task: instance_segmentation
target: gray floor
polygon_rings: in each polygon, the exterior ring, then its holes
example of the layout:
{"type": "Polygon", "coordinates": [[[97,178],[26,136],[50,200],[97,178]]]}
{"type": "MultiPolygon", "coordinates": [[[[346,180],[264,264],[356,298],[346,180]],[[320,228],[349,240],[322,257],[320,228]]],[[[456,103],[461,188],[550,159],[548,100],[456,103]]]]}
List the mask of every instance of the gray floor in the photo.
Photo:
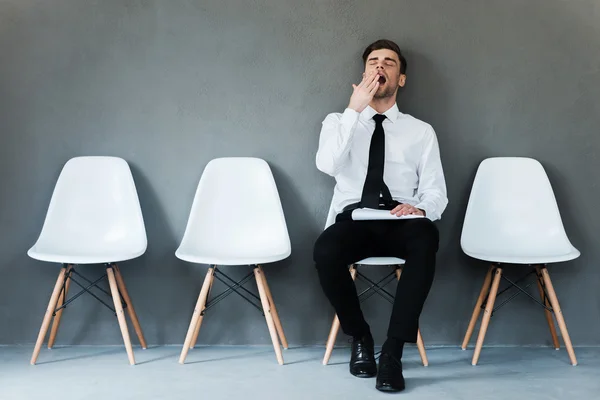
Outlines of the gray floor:
{"type": "MultiPolygon", "coordinates": [[[[349,348],[335,349],[329,366],[321,366],[323,347],[296,347],[284,352],[286,365],[278,366],[271,347],[199,347],[189,353],[186,366],[177,363],[180,346],[153,347],[147,350],[135,349],[137,366],[129,366],[123,347],[58,347],[52,350],[43,348],[36,366],[28,365],[32,347],[0,347],[0,400],[42,399],[184,399],[356,399],[389,398],[395,395],[379,393],[374,388],[375,380],[354,378],[348,372],[349,348]]],[[[479,366],[470,366],[471,351],[462,351],[457,348],[428,348],[430,367],[421,366],[416,347],[406,348],[404,361],[407,390],[396,396],[414,399],[582,399],[600,399],[600,348],[576,348],[579,366],[570,366],[565,350],[556,351],[549,348],[484,348],[479,366]]]]}

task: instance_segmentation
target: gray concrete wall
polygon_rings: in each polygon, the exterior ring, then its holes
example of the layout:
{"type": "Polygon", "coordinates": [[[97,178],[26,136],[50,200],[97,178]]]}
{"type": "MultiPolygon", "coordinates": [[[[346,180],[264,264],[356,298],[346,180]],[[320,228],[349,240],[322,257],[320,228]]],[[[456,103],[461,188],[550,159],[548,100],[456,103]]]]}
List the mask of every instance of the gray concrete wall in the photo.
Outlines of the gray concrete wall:
{"type": "MultiPolygon", "coordinates": [[[[320,124],[326,113],[344,110],[354,83],[360,80],[362,48],[382,36],[399,42],[409,61],[407,86],[398,99],[401,110],[431,123],[437,131],[446,172],[450,204],[439,224],[441,235],[438,273],[422,319],[422,331],[427,344],[459,344],[464,333],[486,269],[484,264],[462,255],[459,238],[470,187],[478,162],[489,156],[532,156],[543,162],[553,183],[568,235],[583,257],[550,269],[575,345],[600,345],[600,249],[594,244],[600,227],[598,171],[600,167],[598,127],[600,123],[600,6],[594,0],[470,1],[302,1],[283,0],[229,1],[156,1],[1,0],[0,5],[0,344],[33,344],[59,267],[29,259],[25,252],[36,241],[59,170],[69,158],[82,155],[111,155],[123,157],[131,164],[147,226],[149,246],[145,256],[121,265],[149,344],[182,343],[206,267],[179,262],[173,254],[183,233],[196,186],[206,162],[220,156],[257,156],[269,161],[279,188],[294,250],[290,259],[265,267],[288,338],[291,344],[323,344],[334,314],[321,292],[311,258],[312,244],[322,229],[334,183],[314,166],[320,124]]],[[[200,343],[261,344],[270,341],[263,317],[239,299],[232,297],[218,304],[204,320],[200,343]]],[[[115,317],[91,298],[83,298],[65,311],[57,344],[122,344],[115,317]]],[[[544,313],[526,298],[519,298],[493,317],[487,344],[550,344],[544,313]]],[[[384,338],[390,306],[372,299],[364,306],[378,341],[384,338]]],[[[81,270],[91,276],[100,273],[101,268],[89,267],[81,270]]],[[[236,277],[246,268],[228,268],[236,277]]],[[[519,207],[518,197],[506,209],[519,207]]],[[[519,267],[508,272],[518,276],[519,267]]]]}

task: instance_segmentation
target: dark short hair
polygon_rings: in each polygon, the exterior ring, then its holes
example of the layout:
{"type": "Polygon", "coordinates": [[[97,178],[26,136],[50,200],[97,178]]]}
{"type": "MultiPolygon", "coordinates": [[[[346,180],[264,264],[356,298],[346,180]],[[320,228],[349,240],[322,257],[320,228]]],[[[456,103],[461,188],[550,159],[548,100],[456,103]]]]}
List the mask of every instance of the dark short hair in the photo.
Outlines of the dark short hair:
{"type": "Polygon", "coordinates": [[[373,51],[383,49],[388,49],[396,52],[400,61],[400,74],[406,74],[407,63],[398,45],[394,41],[383,39],[381,39],[374,42],[367,47],[364,52],[362,57],[365,64],[368,57],[373,51]]]}

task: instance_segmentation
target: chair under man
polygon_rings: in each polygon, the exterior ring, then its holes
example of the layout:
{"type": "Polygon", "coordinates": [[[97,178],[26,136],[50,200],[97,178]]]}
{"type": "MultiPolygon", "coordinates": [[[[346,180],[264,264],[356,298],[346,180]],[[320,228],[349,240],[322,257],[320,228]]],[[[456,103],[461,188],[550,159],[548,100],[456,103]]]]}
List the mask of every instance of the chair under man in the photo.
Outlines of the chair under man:
{"type": "MultiPolygon", "coordinates": [[[[404,259],[393,257],[370,257],[359,261],[349,266],[349,271],[353,280],[359,279],[368,284],[368,287],[359,293],[359,300],[363,302],[375,294],[379,295],[393,305],[395,296],[384,288],[395,279],[399,281],[401,277],[402,267],[405,263],[404,259]],[[358,271],[358,267],[372,267],[375,266],[381,266],[392,267],[393,270],[388,274],[376,282],[358,271]]],[[[340,323],[336,313],[333,321],[327,341],[325,354],[323,360],[323,365],[327,365],[332,353],[340,327],[340,323]]],[[[417,345],[423,365],[428,367],[428,361],[423,340],[419,328],[417,339],[417,345]]],[[[336,214],[332,203],[330,207],[325,227],[326,229],[335,222],[336,214]]]]}

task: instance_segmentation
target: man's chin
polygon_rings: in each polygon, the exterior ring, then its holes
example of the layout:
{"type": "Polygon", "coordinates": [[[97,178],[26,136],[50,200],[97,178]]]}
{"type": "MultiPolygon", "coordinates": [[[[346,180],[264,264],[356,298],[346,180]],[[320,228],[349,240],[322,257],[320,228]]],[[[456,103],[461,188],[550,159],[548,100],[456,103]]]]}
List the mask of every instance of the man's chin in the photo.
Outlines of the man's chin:
{"type": "Polygon", "coordinates": [[[377,91],[373,97],[375,99],[384,99],[389,98],[395,96],[395,92],[389,91],[377,91]]]}

